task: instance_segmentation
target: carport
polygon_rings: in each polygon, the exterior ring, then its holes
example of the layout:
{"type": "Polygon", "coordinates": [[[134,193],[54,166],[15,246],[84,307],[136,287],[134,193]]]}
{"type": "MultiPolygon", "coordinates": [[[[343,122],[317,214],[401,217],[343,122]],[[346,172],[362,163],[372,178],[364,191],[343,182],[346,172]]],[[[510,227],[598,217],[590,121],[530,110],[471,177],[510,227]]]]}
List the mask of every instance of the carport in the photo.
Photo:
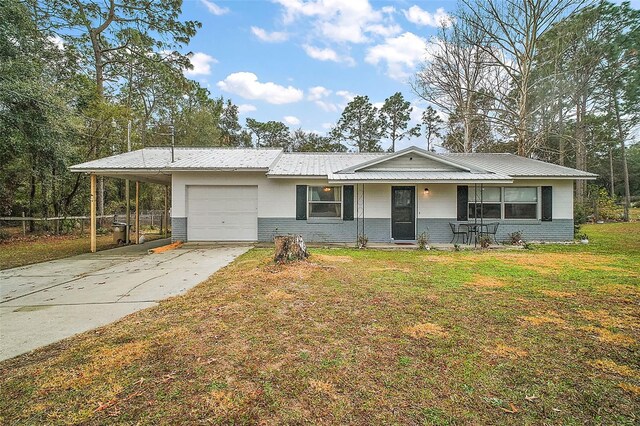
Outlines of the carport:
{"type": "Polygon", "coordinates": [[[97,176],[112,178],[123,179],[127,181],[126,191],[127,207],[127,229],[129,229],[130,205],[129,182],[135,182],[135,216],[134,220],[136,232],[134,244],[139,244],[140,238],[140,210],[139,205],[141,184],[145,183],[161,185],[164,187],[164,217],[163,221],[164,237],[167,237],[169,203],[171,180],[171,174],[165,170],[167,163],[171,161],[169,149],[162,149],[161,158],[151,158],[147,159],[137,151],[130,152],[120,155],[127,161],[117,162],[113,161],[113,156],[69,167],[71,172],[84,173],[89,175],[90,179],[90,236],[91,252],[96,253],[97,229],[97,176]]]}

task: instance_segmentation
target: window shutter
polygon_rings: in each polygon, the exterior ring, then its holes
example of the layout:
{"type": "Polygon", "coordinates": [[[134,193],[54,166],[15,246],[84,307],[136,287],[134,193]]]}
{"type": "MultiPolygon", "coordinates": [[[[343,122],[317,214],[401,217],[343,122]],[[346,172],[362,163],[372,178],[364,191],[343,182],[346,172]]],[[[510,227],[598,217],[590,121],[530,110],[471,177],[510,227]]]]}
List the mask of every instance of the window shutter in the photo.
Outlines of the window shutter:
{"type": "Polygon", "coordinates": [[[552,221],[552,201],[553,197],[552,195],[553,189],[552,191],[552,186],[542,186],[541,189],[541,221],[552,221]]]}
{"type": "Polygon", "coordinates": [[[343,220],[350,221],[354,220],[354,185],[344,185],[343,188],[343,220]]]}
{"type": "Polygon", "coordinates": [[[457,186],[457,221],[468,221],[468,186],[457,186]]]}
{"type": "Polygon", "coordinates": [[[307,220],[307,185],[296,185],[296,220],[307,220]]]}

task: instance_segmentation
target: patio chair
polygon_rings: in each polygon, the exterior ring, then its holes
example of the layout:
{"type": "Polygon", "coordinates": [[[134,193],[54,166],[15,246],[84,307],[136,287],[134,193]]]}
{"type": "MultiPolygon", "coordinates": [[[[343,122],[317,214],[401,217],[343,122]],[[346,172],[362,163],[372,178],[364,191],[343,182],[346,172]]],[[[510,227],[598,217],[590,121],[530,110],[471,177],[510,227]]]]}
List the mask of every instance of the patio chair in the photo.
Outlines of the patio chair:
{"type": "Polygon", "coordinates": [[[462,235],[463,239],[463,243],[466,243],[466,241],[468,234],[468,230],[462,230],[463,226],[461,225],[457,225],[453,223],[449,223],[453,236],[451,243],[458,240],[459,235],[462,235]]]}
{"type": "Polygon", "coordinates": [[[492,237],[495,243],[498,244],[496,237],[497,231],[499,226],[498,222],[487,223],[485,230],[482,234],[486,234],[492,237]]]}

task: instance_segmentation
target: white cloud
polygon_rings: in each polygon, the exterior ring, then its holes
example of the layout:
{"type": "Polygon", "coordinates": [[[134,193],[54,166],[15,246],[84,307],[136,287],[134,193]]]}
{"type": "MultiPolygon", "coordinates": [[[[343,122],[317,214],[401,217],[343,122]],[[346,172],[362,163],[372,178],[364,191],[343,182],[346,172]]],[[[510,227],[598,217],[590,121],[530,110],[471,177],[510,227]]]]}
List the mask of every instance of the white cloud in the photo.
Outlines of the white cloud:
{"type": "Polygon", "coordinates": [[[322,128],[326,130],[333,128],[334,124],[335,123],[324,122],[326,123],[322,123],[322,128]]]}
{"type": "Polygon", "coordinates": [[[404,15],[409,22],[419,25],[436,27],[443,26],[447,27],[451,25],[452,21],[452,17],[442,8],[438,8],[435,13],[432,13],[422,9],[418,6],[414,5],[407,10],[403,10],[404,15]]]}
{"type": "Polygon", "coordinates": [[[254,105],[250,104],[240,104],[242,105],[238,105],[238,110],[239,114],[247,114],[245,113],[256,111],[257,108],[254,105]]]}
{"type": "Polygon", "coordinates": [[[49,41],[50,42],[54,45],[60,50],[64,50],[64,42],[62,38],[58,35],[57,34],[55,35],[51,35],[47,37],[49,41]]]}
{"type": "Polygon", "coordinates": [[[201,52],[195,52],[188,56],[193,67],[193,68],[185,71],[185,75],[190,76],[205,75],[209,75],[211,72],[211,65],[218,62],[215,58],[205,53],[201,52]]]}
{"type": "Polygon", "coordinates": [[[277,43],[282,42],[288,40],[289,36],[287,32],[276,32],[278,31],[268,32],[263,29],[258,27],[252,26],[251,29],[252,33],[259,39],[262,41],[272,43],[277,43]]]}
{"type": "Polygon", "coordinates": [[[247,99],[259,99],[272,104],[283,104],[297,102],[303,99],[304,95],[303,91],[294,87],[290,86],[285,87],[272,82],[263,83],[258,81],[256,74],[249,72],[238,72],[228,75],[224,80],[217,82],[217,87],[222,90],[227,92],[236,94],[247,99]]]}
{"type": "Polygon", "coordinates": [[[422,119],[422,114],[425,110],[426,109],[422,107],[412,103],[411,107],[413,108],[410,114],[410,119],[413,121],[417,123],[421,123],[422,119]]]}
{"type": "Polygon", "coordinates": [[[343,98],[346,102],[350,102],[351,101],[355,98],[356,94],[346,90],[338,90],[340,91],[336,91],[336,95],[337,95],[343,98]]]}
{"type": "Polygon", "coordinates": [[[329,96],[332,92],[332,91],[324,87],[320,86],[316,86],[308,89],[308,99],[311,100],[318,100],[325,97],[329,96]]]}
{"type": "Polygon", "coordinates": [[[316,100],[314,103],[320,108],[324,111],[329,112],[338,112],[340,109],[338,105],[336,103],[319,100],[316,100]]]}
{"type": "Polygon", "coordinates": [[[296,126],[300,124],[301,123],[300,119],[294,116],[284,116],[283,119],[285,123],[291,126],[296,126]]]}
{"type": "Polygon", "coordinates": [[[330,48],[318,48],[310,45],[304,44],[303,48],[309,57],[322,61],[343,62],[351,66],[355,66],[355,62],[352,57],[346,56],[341,56],[334,50],[330,48]]]}
{"type": "Polygon", "coordinates": [[[387,66],[387,74],[392,78],[400,80],[406,78],[413,69],[425,58],[427,45],[426,40],[410,32],[406,32],[399,36],[386,39],[384,43],[373,46],[368,49],[365,59],[366,62],[376,65],[381,62],[386,62],[387,66]]]}
{"type": "MultiPolygon", "coordinates": [[[[313,1],[291,0],[274,0],[284,8],[284,22],[289,24],[301,16],[315,19],[313,26],[324,39],[339,42],[362,43],[368,41],[367,32],[367,27],[373,24],[382,22],[385,18],[382,12],[373,8],[368,0],[317,0],[313,1]]],[[[389,13],[389,9],[385,9],[385,13],[389,13]]]]}
{"type": "Polygon", "coordinates": [[[229,12],[228,8],[221,7],[209,0],[200,0],[203,5],[205,5],[209,12],[217,16],[220,16],[225,14],[229,12]]]}
{"type": "Polygon", "coordinates": [[[399,34],[403,30],[400,26],[396,24],[386,25],[379,24],[375,24],[368,27],[367,26],[367,30],[373,33],[384,37],[388,37],[399,34]]]}

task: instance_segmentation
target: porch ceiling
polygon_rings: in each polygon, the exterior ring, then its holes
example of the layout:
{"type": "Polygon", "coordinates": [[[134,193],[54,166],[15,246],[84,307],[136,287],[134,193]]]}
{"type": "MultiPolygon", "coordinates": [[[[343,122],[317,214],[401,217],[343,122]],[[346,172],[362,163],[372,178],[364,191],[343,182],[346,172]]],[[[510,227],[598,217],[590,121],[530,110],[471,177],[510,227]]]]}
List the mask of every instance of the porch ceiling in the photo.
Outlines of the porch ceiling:
{"type": "Polygon", "coordinates": [[[128,179],[131,181],[136,181],[164,185],[171,185],[171,174],[155,172],[133,171],[85,171],[85,173],[112,178],[121,179],[128,179]]]}

